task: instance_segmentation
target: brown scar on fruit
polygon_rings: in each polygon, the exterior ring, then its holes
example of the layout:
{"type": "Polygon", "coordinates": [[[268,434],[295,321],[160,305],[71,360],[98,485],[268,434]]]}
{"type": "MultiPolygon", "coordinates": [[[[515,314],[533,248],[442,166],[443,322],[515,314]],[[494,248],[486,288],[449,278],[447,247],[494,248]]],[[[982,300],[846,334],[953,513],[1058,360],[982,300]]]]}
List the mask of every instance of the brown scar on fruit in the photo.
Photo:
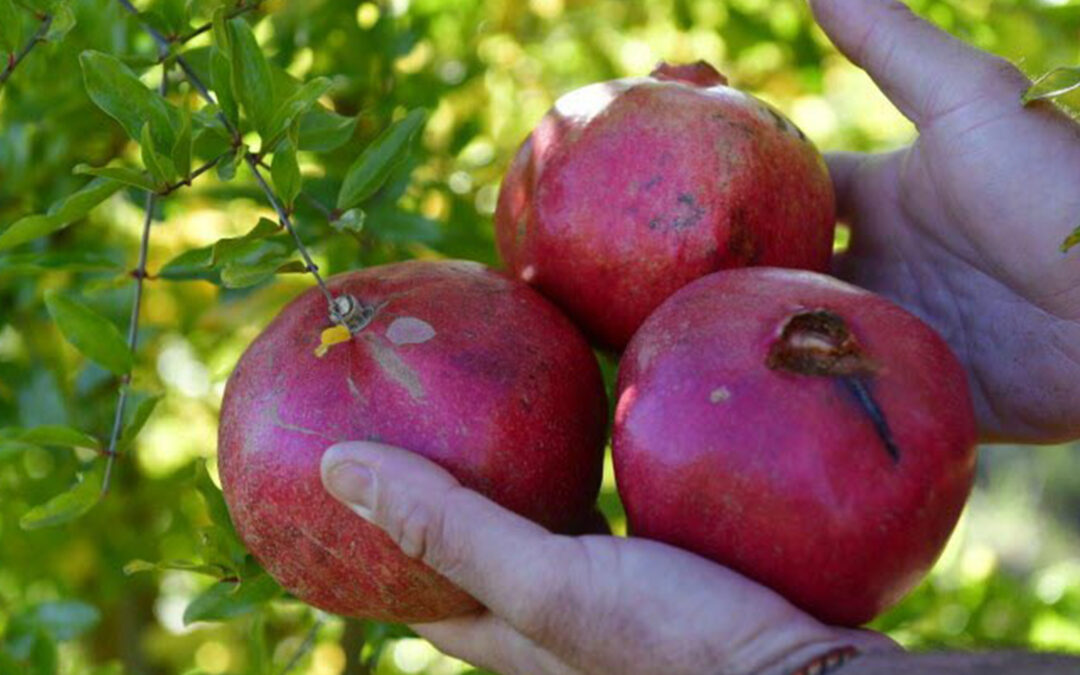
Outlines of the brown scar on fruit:
{"type": "Polygon", "coordinates": [[[886,450],[895,463],[899,461],[900,453],[884,413],[871,393],[869,382],[880,369],[866,354],[842,318],[827,310],[818,309],[795,314],[784,323],[779,337],[770,348],[766,361],[767,368],[811,376],[834,377],[854,397],[873,425],[886,450]]]}
{"type": "Polygon", "coordinates": [[[388,377],[408,391],[411,397],[415,399],[421,399],[425,397],[426,393],[416,372],[404,362],[393,349],[385,346],[376,339],[366,340],[369,348],[369,352],[381,369],[388,377]]]}

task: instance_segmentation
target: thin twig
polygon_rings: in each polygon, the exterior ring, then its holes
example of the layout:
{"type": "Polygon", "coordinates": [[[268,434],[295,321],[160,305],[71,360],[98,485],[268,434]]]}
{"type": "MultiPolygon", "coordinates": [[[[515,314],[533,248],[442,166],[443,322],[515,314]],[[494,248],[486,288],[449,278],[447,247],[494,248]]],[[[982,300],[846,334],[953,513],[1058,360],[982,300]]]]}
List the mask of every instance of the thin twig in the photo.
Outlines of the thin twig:
{"type": "Polygon", "coordinates": [[[322,627],[323,620],[320,616],[310,628],[303,641],[294,653],[288,662],[279,673],[279,675],[286,675],[296,667],[304,656],[311,650],[318,631],[322,627]]]}
{"type": "MultiPolygon", "coordinates": [[[[281,223],[293,237],[309,271],[315,279],[328,304],[331,316],[341,319],[342,317],[332,295],[318,271],[305,246],[292,224],[291,220],[272,189],[260,173],[255,156],[250,153],[245,153],[245,158],[263,192],[278,216],[281,223]]],[[[206,102],[212,105],[216,105],[215,99],[187,61],[181,56],[177,56],[175,60],[189,82],[206,102]]],[[[169,40],[158,31],[143,20],[138,11],[129,0],[117,0],[125,10],[137,18],[141,26],[155,41],[161,50],[169,50],[169,40]]],[[[222,122],[232,138],[235,148],[243,144],[238,130],[219,109],[216,117],[222,122]]]]}
{"type": "MultiPolygon", "coordinates": [[[[212,22],[208,22],[187,33],[173,39],[173,41],[180,44],[184,44],[198,36],[211,30],[212,28],[212,22]]],[[[245,4],[242,2],[230,12],[226,14],[226,18],[231,19],[258,8],[262,4],[263,0],[256,0],[250,4],[245,4]]]]}
{"type": "MultiPolygon", "coordinates": [[[[130,352],[135,355],[138,341],[139,322],[147,263],[150,233],[158,195],[152,192],[147,194],[144,206],[144,217],[137,265],[133,275],[135,279],[135,291],[130,318],[127,339],[127,344],[130,352]]],[[[131,372],[121,379],[113,425],[106,454],[106,462],[101,491],[102,497],[108,493],[117,454],[117,445],[123,425],[123,419],[131,383],[131,372]]],[[[159,88],[159,92],[163,97],[167,93],[168,79],[168,65],[163,65],[162,79],[159,88]]]]}
{"type": "Polygon", "coordinates": [[[11,56],[6,67],[0,73],[0,86],[4,85],[19,64],[30,52],[38,43],[42,42],[52,24],[53,18],[51,14],[46,14],[42,19],[40,25],[37,30],[18,53],[11,56]]]}
{"type": "Polygon", "coordinates": [[[232,154],[231,150],[224,153],[195,169],[185,178],[173,184],[168,185],[157,193],[158,196],[166,196],[179,189],[186,186],[190,186],[195,179],[204,173],[215,167],[224,158],[232,154]]]}
{"type": "MultiPolygon", "coordinates": [[[[301,191],[299,196],[313,208],[318,211],[330,222],[337,220],[340,216],[337,210],[329,207],[325,205],[315,197],[305,192],[301,191]]],[[[258,158],[258,165],[267,170],[272,170],[270,165],[267,164],[263,158],[258,158]]]]}
{"type": "Polygon", "coordinates": [[[318,271],[318,267],[312,259],[294,227],[288,214],[267,182],[260,171],[255,156],[247,152],[245,159],[263,192],[278,216],[280,222],[292,236],[309,272],[313,275],[320,289],[331,308],[331,312],[335,310],[334,298],[318,271]]]}

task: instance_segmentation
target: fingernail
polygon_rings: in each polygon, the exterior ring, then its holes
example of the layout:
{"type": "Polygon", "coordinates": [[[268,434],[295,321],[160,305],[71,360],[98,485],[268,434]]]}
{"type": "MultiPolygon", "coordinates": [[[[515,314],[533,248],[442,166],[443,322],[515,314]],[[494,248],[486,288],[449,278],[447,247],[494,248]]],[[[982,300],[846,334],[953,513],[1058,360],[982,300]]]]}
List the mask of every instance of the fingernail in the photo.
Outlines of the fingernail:
{"type": "Polygon", "coordinates": [[[333,467],[327,477],[327,487],[332,494],[365,520],[372,521],[375,495],[375,475],[368,467],[352,462],[344,462],[333,467]]]}

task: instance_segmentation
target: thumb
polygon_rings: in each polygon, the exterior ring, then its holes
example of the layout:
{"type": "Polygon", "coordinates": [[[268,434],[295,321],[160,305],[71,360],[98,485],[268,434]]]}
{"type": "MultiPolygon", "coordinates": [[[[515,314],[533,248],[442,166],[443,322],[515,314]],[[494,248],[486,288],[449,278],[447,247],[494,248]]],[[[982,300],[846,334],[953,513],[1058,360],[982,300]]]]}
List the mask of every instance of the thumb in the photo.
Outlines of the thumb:
{"type": "Polygon", "coordinates": [[[996,102],[1019,107],[1020,95],[1031,82],[1007,61],[974,48],[917,16],[901,0],[809,0],[819,25],[839,49],[857,65],[865,70],[903,114],[922,128],[944,114],[977,100],[982,104],[996,102]]]}
{"type": "Polygon", "coordinates": [[[540,526],[463,487],[450,473],[418,454],[390,446],[366,442],[350,442],[333,445],[324,453],[321,465],[323,484],[332,496],[387,533],[407,556],[418,558],[497,613],[511,620],[527,605],[530,595],[541,596],[543,579],[549,574],[562,540],[540,526]]]}

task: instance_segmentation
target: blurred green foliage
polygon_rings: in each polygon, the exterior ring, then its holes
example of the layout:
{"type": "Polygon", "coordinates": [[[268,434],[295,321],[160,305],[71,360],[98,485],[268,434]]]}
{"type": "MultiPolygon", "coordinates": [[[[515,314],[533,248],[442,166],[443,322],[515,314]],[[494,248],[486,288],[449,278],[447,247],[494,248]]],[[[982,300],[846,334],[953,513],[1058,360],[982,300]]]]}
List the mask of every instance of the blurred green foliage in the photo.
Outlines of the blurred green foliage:
{"type": "MultiPolygon", "coordinates": [[[[271,673],[289,667],[315,675],[467,672],[467,666],[443,656],[399,627],[327,617],[281,596],[238,547],[201,462],[214,460],[218,408],[225,379],[245,346],[286,301],[311,284],[308,274],[272,275],[295,268],[292,242],[259,229],[260,218],[274,218],[251,174],[230,155],[228,134],[172,65],[167,89],[176,128],[153,127],[133,138],[106,111],[78,57],[87,49],[116,56],[151,89],[161,82],[154,43],[113,0],[0,0],[0,53],[14,52],[42,26],[35,12],[54,16],[38,43],[0,89],[0,229],[58,203],[87,184],[76,165],[118,167],[129,180],[171,184],[186,175],[182,118],[190,114],[192,168],[224,155],[218,167],[156,201],[125,445],[108,496],[80,518],[58,527],[26,530],[19,524],[32,507],[49,502],[93,466],[111,427],[120,379],[65,341],[86,324],[55,322],[44,297],[63,298],[116,326],[123,332],[131,308],[145,197],[137,187],[112,188],[102,203],[70,226],[0,254],[0,458],[0,673],[271,673]],[[61,424],[95,436],[82,441],[61,430],[27,437],[21,430],[61,424]]],[[[303,180],[294,215],[299,232],[327,274],[409,257],[464,257],[495,264],[491,219],[501,175],[518,144],[559,94],[589,82],[645,73],[659,60],[711,60],[735,82],[781,107],[824,149],[883,150],[909,141],[914,130],[813,25],[803,0],[434,0],[262,2],[254,10],[230,0],[146,0],[136,5],[163,34],[189,37],[221,7],[243,18],[174,46],[217,89],[232,76],[245,83],[221,109],[242,128],[248,146],[275,141],[268,178],[289,199],[303,180]],[[259,102],[277,93],[277,108],[302,82],[312,83],[315,110],[273,139],[273,120],[259,102]],[[270,69],[219,74],[214,63],[222,31],[231,35],[231,59],[253,45],[268,57],[270,69]],[[402,123],[373,143],[394,122],[418,121],[416,110],[428,111],[417,140],[402,123]],[[337,206],[352,210],[332,223],[323,211],[337,206]]],[[[983,451],[978,488],[953,541],[928,581],[875,625],[908,646],[923,648],[1021,647],[1080,651],[1080,485],[1073,447],[994,447],[983,451]]],[[[963,39],[1016,61],[1032,75],[1080,62],[1080,3],[1075,0],[915,0],[915,10],[963,39]]],[[[601,503],[619,533],[625,529],[609,470],[601,503]]],[[[113,346],[95,359],[123,373],[127,361],[113,346]]],[[[114,117],[134,105],[129,97],[112,102],[114,117]]],[[[1079,103],[1075,92],[1060,100],[1065,107],[1079,103]]]]}

